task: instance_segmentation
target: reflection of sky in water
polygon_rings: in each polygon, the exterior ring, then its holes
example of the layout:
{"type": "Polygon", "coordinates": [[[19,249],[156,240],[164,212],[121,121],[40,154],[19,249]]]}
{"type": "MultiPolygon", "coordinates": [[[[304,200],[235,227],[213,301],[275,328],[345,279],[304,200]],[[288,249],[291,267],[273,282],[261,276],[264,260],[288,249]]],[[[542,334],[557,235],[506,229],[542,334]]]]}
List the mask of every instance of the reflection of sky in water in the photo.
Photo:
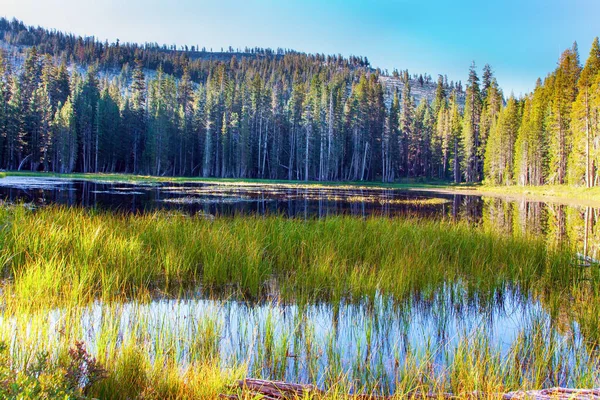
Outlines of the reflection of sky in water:
{"type": "MultiPolygon", "coordinates": [[[[98,341],[103,339],[101,333],[111,326],[118,327],[118,340],[122,341],[130,335],[156,346],[161,346],[163,337],[178,338],[176,353],[182,366],[189,362],[189,348],[193,339],[202,334],[200,326],[206,317],[221,327],[219,344],[221,361],[224,368],[249,359],[251,369],[260,365],[258,348],[263,341],[268,324],[272,324],[276,349],[281,340],[288,339],[285,375],[280,376],[264,367],[259,374],[268,378],[304,382],[309,382],[316,378],[322,385],[331,354],[339,356],[342,372],[356,374],[354,366],[368,361],[374,370],[382,367],[384,381],[393,386],[397,360],[402,366],[407,350],[423,358],[427,350],[433,353],[432,360],[441,373],[445,364],[451,360],[458,342],[467,338],[486,338],[492,350],[506,357],[518,336],[532,324],[540,321],[545,328],[551,330],[549,317],[537,301],[524,299],[516,291],[506,290],[495,305],[469,301],[446,288],[428,300],[413,300],[400,306],[388,298],[377,296],[375,301],[356,304],[340,304],[339,308],[324,304],[314,304],[301,307],[293,304],[283,305],[268,302],[255,304],[230,300],[224,301],[200,299],[158,300],[145,304],[133,303],[104,307],[100,302],[84,310],[80,325],[84,333],[82,338],[94,352],[98,341]],[[316,362],[317,370],[310,372],[304,335],[312,331],[313,354],[318,355],[316,362]]],[[[52,325],[60,321],[60,311],[54,311],[50,318],[52,325]]],[[[566,341],[568,337],[558,335],[557,339],[566,341]]],[[[59,331],[51,328],[50,332],[59,331]]]]}

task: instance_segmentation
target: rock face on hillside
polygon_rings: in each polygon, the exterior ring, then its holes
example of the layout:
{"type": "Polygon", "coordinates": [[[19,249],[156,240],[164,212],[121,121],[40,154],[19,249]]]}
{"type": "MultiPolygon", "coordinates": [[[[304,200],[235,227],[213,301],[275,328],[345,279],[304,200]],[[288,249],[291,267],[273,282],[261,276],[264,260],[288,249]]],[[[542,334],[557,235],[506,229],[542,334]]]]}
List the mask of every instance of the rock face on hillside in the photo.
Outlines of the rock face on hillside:
{"type": "MultiPolygon", "coordinates": [[[[418,80],[410,79],[411,90],[411,94],[415,100],[415,104],[418,104],[424,99],[431,103],[435,97],[437,82],[424,82],[422,85],[418,80]]],[[[386,104],[390,106],[395,91],[398,91],[399,95],[402,95],[404,87],[404,83],[402,79],[391,76],[381,76],[380,79],[384,87],[386,104]]],[[[460,92],[458,97],[459,105],[464,107],[464,92],[460,92]]],[[[451,91],[447,88],[447,92],[451,91]]]]}

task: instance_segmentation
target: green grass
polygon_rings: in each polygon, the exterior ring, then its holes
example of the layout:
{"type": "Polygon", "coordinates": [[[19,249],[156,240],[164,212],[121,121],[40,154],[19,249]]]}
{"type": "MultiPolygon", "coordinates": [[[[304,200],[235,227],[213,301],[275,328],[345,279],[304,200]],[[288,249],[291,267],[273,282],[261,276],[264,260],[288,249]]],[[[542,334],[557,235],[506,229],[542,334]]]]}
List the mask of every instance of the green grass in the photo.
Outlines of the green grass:
{"type": "MultiPolygon", "coordinates": [[[[39,394],[59,388],[57,393],[100,398],[214,398],[237,379],[249,375],[283,379],[291,343],[297,343],[309,365],[317,365],[325,353],[329,362],[326,376],[311,375],[311,379],[322,381],[328,392],[323,398],[338,398],[352,390],[369,391],[377,388],[385,361],[364,356],[373,332],[385,332],[387,318],[378,318],[376,296],[390,297],[399,308],[421,301],[437,312],[445,312],[433,300],[439,291],[458,286],[472,304],[492,304],[510,287],[518,287],[522,297],[538,300],[553,318],[577,321],[586,340],[561,340],[546,321],[533,319],[522,331],[506,357],[502,357],[483,331],[460,333],[457,348],[440,366],[433,361],[449,350],[431,345],[424,350],[411,350],[399,361],[396,386],[398,398],[411,391],[466,393],[473,390],[493,392],[554,386],[563,374],[572,386],[597,386],[600,379],[594,347],[600,342],[600,271],[572,267],[572,249],[549,247],[543,238],[504,234],[491,229],[446,221],[374,217],[365,219],[344,216],[303,220],[275,216],[208,219],[165,212],[140,215],[122,215],[77,208],[49,207],[33,211],[17,205],[0,209],[0,259],[5,277],[1,293],[0,343],[8,343],[0,360],[0,391],[10,385],[39,394]],[[325,343],[315,341],[314,327],[299,319],[294,332],[281,332],[271,314],[260,325],[240,320],[239,327],[254,337],[254,353],[244,349],[223,363],[218,343],[223,334],[217,317],[208,313],[197,319],[188,319],[183,330],[172,331],[166,323],[151,326],[141,308],[156,296],[184,299],[198,287],[220,304],[231,297],[258,301],[268,294],[282,304],[365,304],[373,316],[365,321],[366,336],[355,355],[338,346],[334,335],[325,343]],[[74,387],[65,372],[74,361],[69,348],[88,334],[84,322],[87,309],[101,300],[101,325],[94,333],[94,347],[89,350],[107,372],[107,377],[88,388],[74,387]],[[132,305],[127,333],[118,331],[125,301],[132,305]],[[342,370],[341,359],[353,358],[352,371],[342,370]],[[577,365],[568,370],[564,360],[575,353],[577,365]],[[50,323],[49,313],[57,318],[59,329],[50,323]],[[360,387],[352,378],[360,377],[360,387]]],[[[276,313],[276,305],[267,302],[268,313],[276,313]]]]}
{"type": "Polygon", "coordinates": [[[99,298],[109,300],[125,296],[152,295],[153,291],[180,291],[200,284],[216,292],[229,287],[238,295],[257,298],[265,294],[265,282],[272,278],[277,280],[281,298],[298,300],[327,299],[334,300],[372,298],[377,291],[402,299],[417,291],[432,290],[442,285],[463,281],[481,293],[490,293],[508,283],[520,284],[525,290],[542,281],[571,281],[576,270],[563,268],[568,256],[562,252],[548,251],[544,240],[506,236],[460,223],[410,219],[369,218],[365,220],[346,216],[304,220],[281,217],[244,217],[207,219],[163,212],[141,215],[117,215],[105,212],[53,207],[32,211],[19,206],[0,210],[0,259],[13,281],[4,291],[20,303],[54,302],[79,303],[99,298]]]}
{"type": "Polygon", "coordinates": [[[577,200],[583,200],[600,201],[600,187],[587,188],[582,186],[558,185],[528,186],[519,186],[517,185],[505,186],[480,185],[482,186],[475,186],[477,193],[486,194],[519,195],[527,197],[568,199],[577,200]]]}

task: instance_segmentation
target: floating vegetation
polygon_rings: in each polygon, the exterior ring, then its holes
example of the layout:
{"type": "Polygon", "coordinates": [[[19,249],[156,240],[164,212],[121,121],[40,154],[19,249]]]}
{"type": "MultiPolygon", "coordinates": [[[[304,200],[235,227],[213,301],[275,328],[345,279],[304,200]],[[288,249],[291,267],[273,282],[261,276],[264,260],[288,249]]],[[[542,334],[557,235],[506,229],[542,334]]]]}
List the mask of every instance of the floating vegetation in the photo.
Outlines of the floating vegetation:
{"type": "Polygon", "coordinates": [[[236,198],[215,196],[213,197],[198,197],[186,196],[184,197],[169,198],[160,200],[162,202],[166,203],[186,205],[197,204],[232,204],[251,200],[246,198],[240,197],[236,198]]]}
{"type": "Polygon", "coordinates": [[[143,192],[129,191],[125,191],[114,189],[116,190],[97,190],[91,191],[91,193],[98,194],[123,195],[141,195],[145,194],[143,192]]]}

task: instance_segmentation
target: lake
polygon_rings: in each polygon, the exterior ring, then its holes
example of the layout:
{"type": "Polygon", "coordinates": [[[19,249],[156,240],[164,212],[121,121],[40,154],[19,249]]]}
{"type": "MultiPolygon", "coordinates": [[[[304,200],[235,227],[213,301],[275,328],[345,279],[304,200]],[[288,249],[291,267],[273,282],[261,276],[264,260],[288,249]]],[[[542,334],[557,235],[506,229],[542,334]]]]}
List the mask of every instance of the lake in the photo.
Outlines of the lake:
{"type": "MultiPolygon", "coordinates": [[[[277,278],[264,283],[269,288],[264,296],[250,299],[226,290],[220,292],[205,290],[202,284],[178,294],[159,293],[149,299],[105,303],[100,301],[78,308],[74,318],[72,309],[58,308],[20,317],[3,315],[3,324],[22,331],[42,326],[41,333],[33,329],[31,334],[48,343],[59,343],[65,329],[72,331],[96,353],[134,343],[142,343],[152,361],[167,355],[183,368],[200,359],[216,360],[223,369],[242,364],[246,366],[248,376],[317,384],[325,388],[341,376],[351,382],[354,391],[394,392],[407,373],[422,369],[427,377],[451,375],[457,361],[480,351],[487,354],[500,365],[506,360],[530,361],[517,368],[525,379],[536,374],[545,386],[574,386],[585,376],[598,383],[597,356],[596,342],[575,316],[576,302],[572,306],[561,297],[546,296],[509,281],[490,292],[474,291],[468,276],[451,284],[437,285],[424,284],[409,296],[401,299],[379,292],[369,299],[345,299],[333,301],[315,296],[306,301],[292,301],[279,295],[277,278]]],[[[86,207],[128,214],[143,214],[159,210],[177,211],[187,216],[213,217],[273,214],[301,220],[321,218],[342,214],[363,218],[375,216],[458,221],[504,234],[542,238],[550,246],[573,246],[580,254],[580,260],[563,268],[598,268],[586,264],[596,258],[600,241],[597,228],[598,209],[522,199],[516,200],[441,192],[348,187],[325,187],[279,184],[172,182],[142,183],[10,177],[0,180],[0,199],[8,203],[25,203],[36,208],[54,204],[86,207]]],[[[560,291],[560,281],[552,286],[560,291]]]]}

